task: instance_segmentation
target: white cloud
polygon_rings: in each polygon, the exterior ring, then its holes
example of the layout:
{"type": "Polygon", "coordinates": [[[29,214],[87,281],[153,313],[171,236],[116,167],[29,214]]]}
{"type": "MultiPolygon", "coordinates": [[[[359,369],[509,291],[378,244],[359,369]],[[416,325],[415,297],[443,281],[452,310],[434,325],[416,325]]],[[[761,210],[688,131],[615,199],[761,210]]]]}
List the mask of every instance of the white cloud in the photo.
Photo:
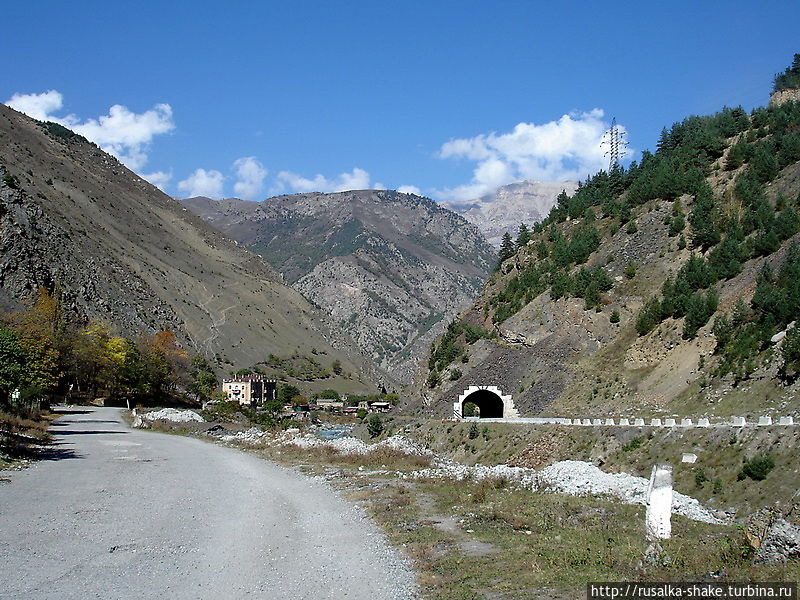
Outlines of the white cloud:
{"type": "Polygon", "coordinates": [[[155,136],[172,131],[175,127],[172,117],[172,110],[169,104],[156,104],[153,108],[142,113],[136,113],[119,104],[111,106],[107,115],[84,121],[72,114],[60,117],[52,114],[63,107],[63,96],[56,89],[40,94],[14,94],[6,104],[36,119],[57,122],[84,136],[118,158],[130,168],[138,171],[146,164],[148,147],[155,136]]]}
{"type": "Polygon", "coordinates": [[[422,195],[421,190],[417,186],[411,185],[404,185],[397,188],[397,191],[403,193],[407,194],[422,195]]]}
{"type": "MultiPolygon", "coordinates": [[[[600,109],[594,109],[588,112],[564,115],[560,119],[540,125],[524,122],[517,124],[511,132],[482,134],[472,138],[454,139],[443,144],[438,154],[442,159],[459,158],[476,162],[470,183],[437,191],[437,195],[445,199],[470,200],[492,193],[499,187],[518,180],[529,179],[544,181],[562,181],[583,179],[609,165],[603,138],[610,125],[603,120],[604,112],[600,109]]],[[[625,133],[624,127],[619,126],[621,134],[625,133]]],[[[632,151],[628,150],[626,156],[632,155],[632,151]]]]}
{"type": "Polygon", "coordinates": [[[157,104],[150,110],[138,114],[121,105],[114,105],[109,110],[109,114],[96,119],[90,119],[83,123],[74,125],[73,129],[99,145],[100,147],[116,156],[129,167],[135,170],[141,169],[147,161],[146,150],[153,137],[173,130],[172,109],[168,104],[157,104]]]}
{"type": "Polygon", "coordinates": [[[233,164],[236,173],[237,179],[234,185],[234,193],[238,196],[245,199],[254,199],[259,195],[263,187],[263,183],[268,171],[254,156],[238,158],[233,164]]]}
{"type": "Polygon", "coordinates": [[[370,177],[368,172],[359,168],[355,168],[349,173],[342,173],[330,180],[319,173],[312,179],[305,178],[295,173],[287,171],[282,171],[277,174],[277,191],[289,190],[293,192],[335,192],[370,188],[370,177]]]}
{"type": "Polygon", "coordinates": [[[55,90],[50,90],[41,94],[22,94],[16,93],[10,99],[5,102],[6,105],[31,117],[38,120],[52,120],[51,113],[61,109],[63,105],[63,98],[62,94],[55,90]]]}
{"type": "Polygon", "coordinates": [[[160,190],[165,191],[167,185],[172,178],[172,171],[167,172],[163,171],[157,171],[149,174],[141,174],[141,177],[160,189],[160,190]]]}
{"type": "Polygon", "coordinates": [[[223,197],[223,186],[225,178],[221,172],[214,170],[207,170],[198,168],[186,179],[179,182],[177,187],[179,191],[184,192],[186,197],[205,196],[210,198],[219,199],[223,197]]]}

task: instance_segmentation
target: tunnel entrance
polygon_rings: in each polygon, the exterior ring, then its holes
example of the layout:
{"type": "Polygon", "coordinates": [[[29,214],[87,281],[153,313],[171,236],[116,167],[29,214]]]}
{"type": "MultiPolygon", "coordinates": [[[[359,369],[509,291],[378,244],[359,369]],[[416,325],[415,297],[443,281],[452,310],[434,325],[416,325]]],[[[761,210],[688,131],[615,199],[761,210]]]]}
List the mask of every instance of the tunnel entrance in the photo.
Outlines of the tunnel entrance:
{"type": "Polygon", "coordinates": [[[471,393],[462,401],[462,414],[464,414],[463,407],[469,403],[476,406],[475,415],[481,418],[503,418],[504,414],[504,404],[502,398],[497,393],[482,389],[471,393]]]}

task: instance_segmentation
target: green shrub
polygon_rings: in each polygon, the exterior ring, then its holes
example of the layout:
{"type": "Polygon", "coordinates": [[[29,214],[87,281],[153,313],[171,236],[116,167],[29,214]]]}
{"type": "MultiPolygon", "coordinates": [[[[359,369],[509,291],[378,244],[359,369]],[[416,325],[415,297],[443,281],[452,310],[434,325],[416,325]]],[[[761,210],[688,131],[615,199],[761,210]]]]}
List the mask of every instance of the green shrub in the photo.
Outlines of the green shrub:
{"type": "Polygon", "coordinates": [[[637,332],[639,336],[645,335],[654,329],[661,321],[661,304],[658,297],[653,297],[647,301],[642,309],[638,314],[636,319],[635,326],[637,332]]]}
{"type": "Polygon", "coordinates": [[[703,469],[695,469],[695,474],[694,478],[696,486],[701,487],[708,479],[703,469]]]}
{"type": "Polygon", "coordinates": [[[432,389],[438,386],[440,382],[440,377],[437,371],[431,371],[427,379],[426,383],[428,387],[432,389]]]}
{"type": "Polygon", "coordinates": [[[379,415],[373,414],[367,421],[367,429],[369,434],[371,438],[377,437],[383,433],[385,427],[383,422],[379,415]]]}
{"type": "Polygon", "coordinates": [[[775,465],[774,460],[769,454],[762,454],[749,459],[745,458],[742,468],[737,477],[740,481],[748,477],[756,481],[763,481],[773,469],[775,465]]]}
{"type": "Polygon", "coordinates": [[[478,438],[480,434],[479,429],[477,423],[472,423],[471,427],[468,434],[468,438],[472,440],[472,439],[476,439],[478,438]]]}
{"type": "Polygon", "coordinates": [[[623,445],[622,448],[623,451],[628,452],[638,449],[643,443],[643,438],[637,436],[632,439],[628,442],[623,445]]]}
{"type": "Polygon", "coordinates": [[[19,181],[18,177],[10,174],[3,175],[2,181],[10,188],[15,189],[19,189],[19,181]]]}

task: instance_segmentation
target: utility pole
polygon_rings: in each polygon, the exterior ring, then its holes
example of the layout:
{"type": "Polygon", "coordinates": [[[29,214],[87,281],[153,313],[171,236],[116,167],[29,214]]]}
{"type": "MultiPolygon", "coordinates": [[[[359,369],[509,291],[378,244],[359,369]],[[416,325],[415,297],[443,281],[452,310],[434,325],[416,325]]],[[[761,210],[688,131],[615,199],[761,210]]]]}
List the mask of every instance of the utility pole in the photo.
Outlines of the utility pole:
{"type": "Polygon", "coordinates": [[[608,172],[611,173],[614,169],[619,167],[619,160],[624,154],[627,147],[627,143],[614,117],[611,124],[611,128],[605,132],[602,143],[608,146],[608,148],[604,155],[609,157],[609,165],[608,172]]]}

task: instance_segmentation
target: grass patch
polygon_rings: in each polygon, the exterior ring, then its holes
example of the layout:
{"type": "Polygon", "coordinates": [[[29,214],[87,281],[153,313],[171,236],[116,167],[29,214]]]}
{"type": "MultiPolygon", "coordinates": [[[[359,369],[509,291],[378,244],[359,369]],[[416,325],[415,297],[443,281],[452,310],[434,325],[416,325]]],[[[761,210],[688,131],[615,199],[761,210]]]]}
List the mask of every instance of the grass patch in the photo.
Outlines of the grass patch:
{"type": "Polygon", "coordinates": [[[48,427],[55,416],[49,413],[35,411],[25,417],[19,416],[4,412],[0,412],[0,469],[13,468],[37,457],[42,445],[50,443],[52,439],[48,431],[48,427]]]}

